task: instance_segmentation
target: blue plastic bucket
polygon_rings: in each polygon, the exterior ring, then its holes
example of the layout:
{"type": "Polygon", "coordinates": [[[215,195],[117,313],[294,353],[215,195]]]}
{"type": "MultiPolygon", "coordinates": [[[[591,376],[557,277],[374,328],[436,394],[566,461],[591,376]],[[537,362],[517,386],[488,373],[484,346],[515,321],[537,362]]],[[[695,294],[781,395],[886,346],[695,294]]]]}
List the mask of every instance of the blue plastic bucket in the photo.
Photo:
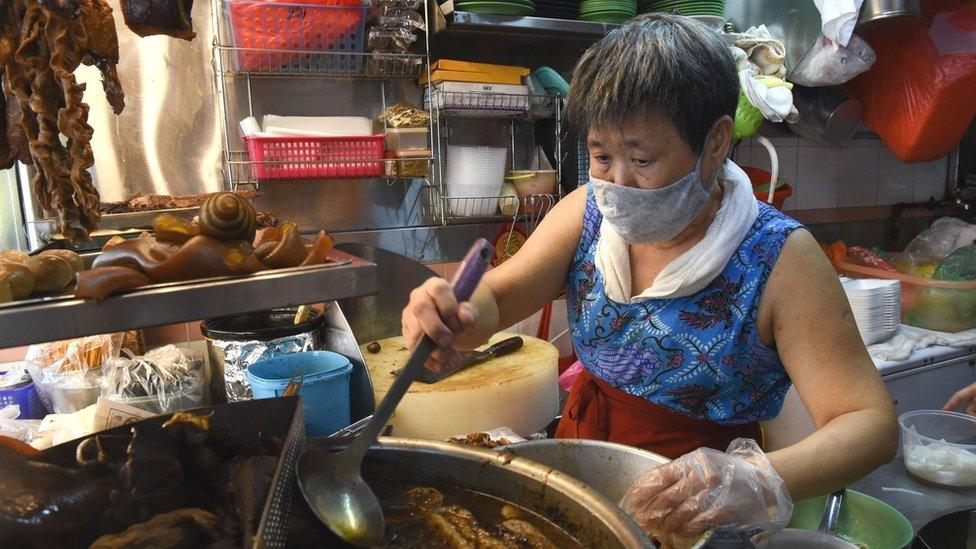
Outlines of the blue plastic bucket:
{"type": "Polygon", "coordinates": [[[304,408],[306,430],[307,436],[326,436],[350,425],[350,397],[349,382],[352,365],[347,357],[328,351],[309,351],[276,357],[258,362],[248,367],[246,374],[256,399],[280,396],[291,379],[302,377],[300,393],[304,408]]]}

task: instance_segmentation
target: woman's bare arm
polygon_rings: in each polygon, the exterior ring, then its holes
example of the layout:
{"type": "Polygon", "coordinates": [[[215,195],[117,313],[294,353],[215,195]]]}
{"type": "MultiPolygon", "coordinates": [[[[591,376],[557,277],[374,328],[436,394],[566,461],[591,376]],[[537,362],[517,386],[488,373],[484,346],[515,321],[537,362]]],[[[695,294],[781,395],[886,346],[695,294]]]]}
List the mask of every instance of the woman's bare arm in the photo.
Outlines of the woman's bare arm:
{"type": "Polygon", "coordinates": [[[439,346],[433,357],[434,364],[454,362],[458,358],[455,350],[478,346],[500,329],[513,324],[531,315],[556,298],[563,290],[574,253],[580,240],[587,189],[582,187],[566,196],[547,214],[519,252],[500,266],[488,272],[467,304],[457,304],[447,280],[432,278],[413,291],[402,316],[403,334],[409,347],[414,347],[424,334],[430,335],[439,346]]]}
{"type": "Polygon", "coordinates": [[[790,236],[771,275],[762,299],[771,312],[772,333],[780,356],[817,428],[816,432],[792,446],[770,453],[770,460],[787,485],[793,499],[798,500],[830,492],[858,479],[895,457],[898,437],[895,414],[891,399],[860,337],[848,302],[836,274],[830,266],[814,238],[804,229],[790,236]]]}

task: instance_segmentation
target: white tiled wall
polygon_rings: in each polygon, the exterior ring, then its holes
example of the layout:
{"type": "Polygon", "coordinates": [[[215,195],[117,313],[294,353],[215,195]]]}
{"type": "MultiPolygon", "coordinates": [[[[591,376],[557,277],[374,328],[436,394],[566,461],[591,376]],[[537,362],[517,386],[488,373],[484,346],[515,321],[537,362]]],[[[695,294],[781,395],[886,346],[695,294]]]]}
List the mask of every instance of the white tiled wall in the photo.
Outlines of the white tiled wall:
{"type": "MultiPolygon", "coordinates": [[[[886,205],[902,202],[916,202],[925,201],[932,197],[940,200],[944,196],[948,167],[946,158],[919,164],[905,164],[891,154],[876,137],[859,137],[842,147],[826,146],[797,137],[781,137],[772,139],[780,160],[780,176],[795,189],[783,208],[787,210],[886,205]]],[[[751,139],[741,143],[735,153],[734,160],[741,165],[769,169],[769,159],[765,147],[751,139]]]]}

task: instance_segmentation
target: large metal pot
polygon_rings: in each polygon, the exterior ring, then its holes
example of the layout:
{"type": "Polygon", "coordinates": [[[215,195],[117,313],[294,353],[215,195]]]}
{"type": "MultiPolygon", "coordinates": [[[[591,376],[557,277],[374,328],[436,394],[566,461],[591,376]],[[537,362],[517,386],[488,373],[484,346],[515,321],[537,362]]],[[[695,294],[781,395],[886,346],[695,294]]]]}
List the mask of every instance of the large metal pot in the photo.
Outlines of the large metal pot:
{"type": "Polygon", "coordinates": [[[500,449],[548,466],[579,480],[596,490],[613,503],[618,503],[633,483],[647,472],[669,461],[666,457],[626,445],[594,440],[568,439],[547,439],[522,442],[506,446],[500,449]]]}
{"type": "MultiPolygon", "coordinates": [[[[381,437],[378,444],[370,449],[364,461],[363,476],[370,483],[393,479],[423,486],[452,485],[497,497],[515,503],[542,515],[576,538],[585,547],[622,548],[654,547],[633,520],[613,503],[580,481],[545,465],[507,453],[435,441],[381,437]]],[[[340,450],[346,444],[335,439],[309,439],[309,448],[340,450]]]]}
{"type": "Polygon", "coordinates": [[[921,17],[921,0],[865,0],[862,6],[857,23],[857,27],[862,27],[867,24],[899,17],[911,17],[917,19],[921,17]]]}

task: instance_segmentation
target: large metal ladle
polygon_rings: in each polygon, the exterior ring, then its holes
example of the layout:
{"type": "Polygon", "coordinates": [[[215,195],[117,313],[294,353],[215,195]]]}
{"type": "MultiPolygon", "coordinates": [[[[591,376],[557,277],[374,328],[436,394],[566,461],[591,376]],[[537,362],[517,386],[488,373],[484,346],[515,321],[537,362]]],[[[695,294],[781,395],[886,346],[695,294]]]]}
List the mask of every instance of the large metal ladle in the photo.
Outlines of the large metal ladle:
{"type": "MultiPolygon", "coordinates": [[[[364,547],[382,543],[385,531],[385,521],[380,503],[371,489],[362,477],[361,468],[363,459],[412,383],[423,373],[427,359],[437,346],[429,337],[425,336],[414,350],[374,413],[369,423],[344,451],[336,453],[320,450],[309,450],[300,457],[297,466],[297,473],[300,489],[312,510],[335,534],[348,543],[364,547]]],[[[454,293],[459,302],[469,300],[495,252],[486,239],[479,239],[468,252],[453,281],[454,293]]]]}

